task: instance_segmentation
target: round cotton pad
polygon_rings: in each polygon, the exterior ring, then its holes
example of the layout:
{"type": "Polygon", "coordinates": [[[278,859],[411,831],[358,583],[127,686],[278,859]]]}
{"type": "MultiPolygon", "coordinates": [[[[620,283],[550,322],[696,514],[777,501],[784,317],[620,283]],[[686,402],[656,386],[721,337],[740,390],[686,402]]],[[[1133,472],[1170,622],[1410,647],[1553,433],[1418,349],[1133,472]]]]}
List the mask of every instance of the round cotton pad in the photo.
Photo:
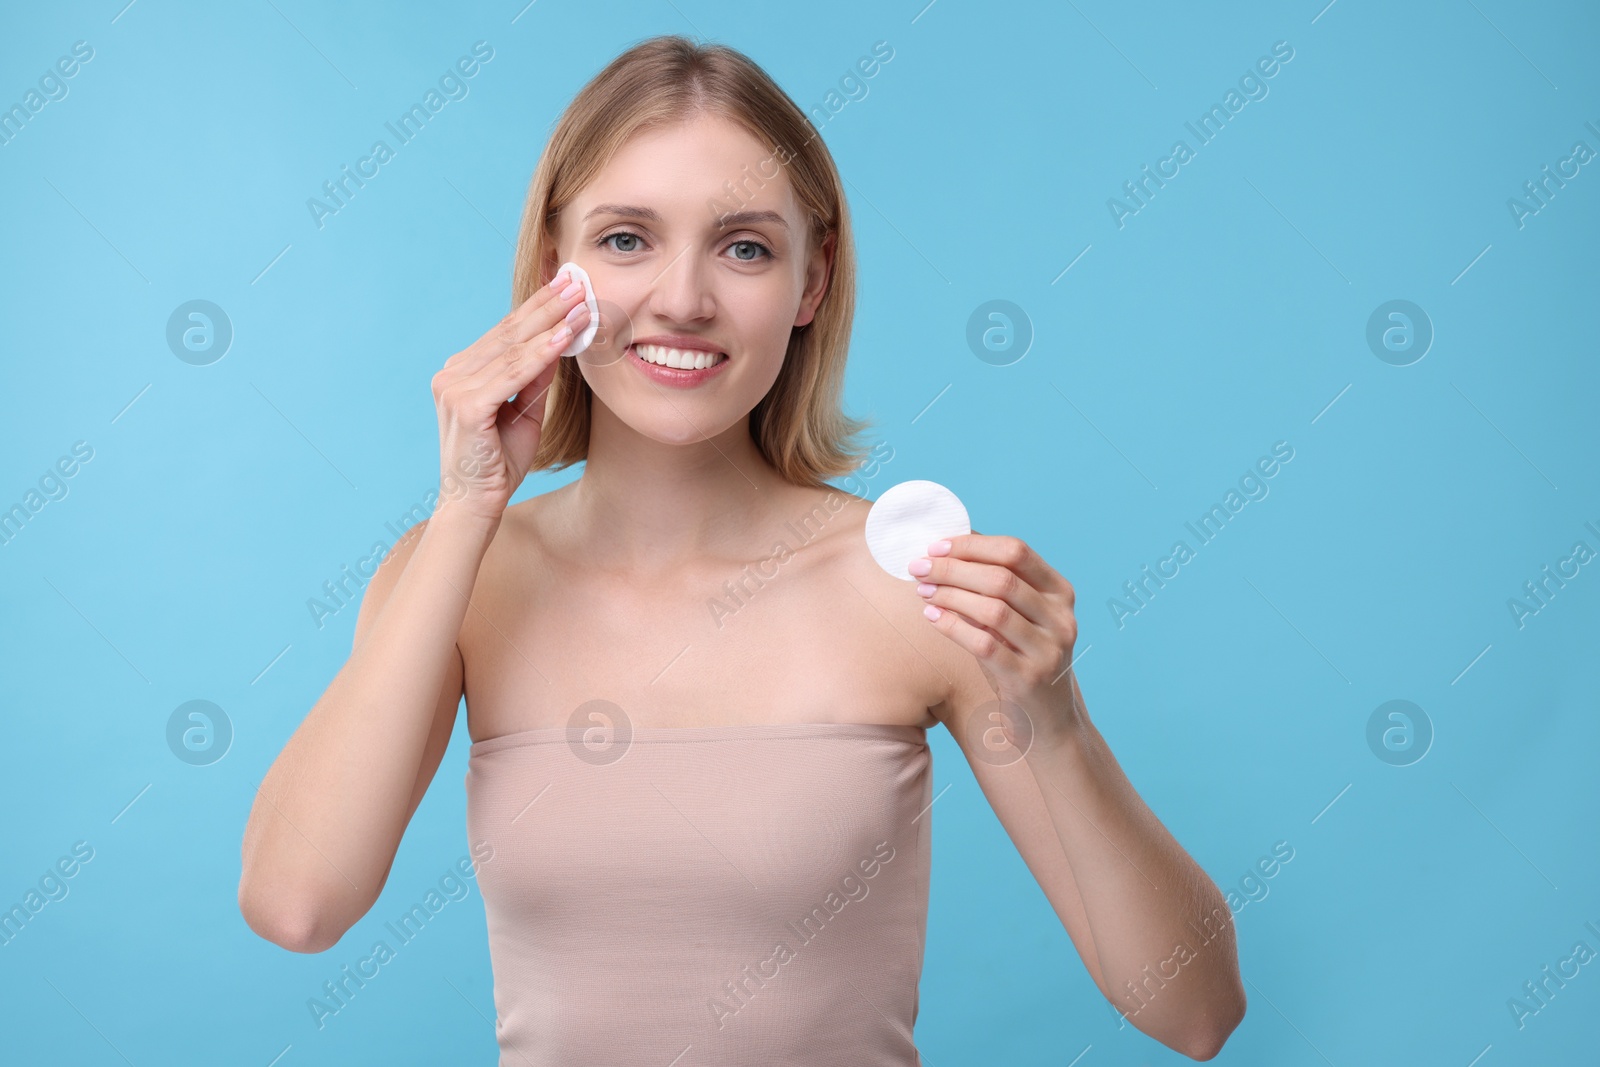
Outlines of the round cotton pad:
{"type": "Polygon", "coordinates": [[[586,272],[574,262],[569,261],[561,266],[556,273],[567,272],[575,280],[582,284],[589,313],[589,322],[582,332],[577,334],[562,353],[562,357],[576,356],[588,348],[592,342],[600,326],[600,313],[592,284],[586,272]]]}
{"type": "Polygon", "coordinates": [[[928,545],[939,540],[971,533],[968,513],[958,497],[943,485],[928,480],[911,480],[896,484],[885,491],[872,506],[865,522],[865,538],[873,558],[891,576],[910,581],[919,581],[906,570],[911,561],[927,556],[928,545]]]}

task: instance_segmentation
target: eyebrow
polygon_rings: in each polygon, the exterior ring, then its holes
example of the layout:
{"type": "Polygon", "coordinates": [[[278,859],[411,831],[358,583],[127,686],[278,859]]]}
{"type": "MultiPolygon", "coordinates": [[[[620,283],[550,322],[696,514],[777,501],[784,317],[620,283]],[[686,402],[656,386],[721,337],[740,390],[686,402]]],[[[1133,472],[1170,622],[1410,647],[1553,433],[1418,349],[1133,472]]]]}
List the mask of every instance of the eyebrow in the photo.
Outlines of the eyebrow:
{"type": "MultiPolygon", "coordinates": [[[[787,230],[790,226],[780,213],[769,210],[749,210],[727,213],[719,216],[720,221],[719,228],[750,225],[755,223],[766,222],[777,224],[787,230]]],[[[612,215],[630,218],[636,218],[659,224],[665,221],[659,212],[647,207],[618,204],[601,204],[590,210],[584,217],[585,221],[599,215],[612,215]]]]}

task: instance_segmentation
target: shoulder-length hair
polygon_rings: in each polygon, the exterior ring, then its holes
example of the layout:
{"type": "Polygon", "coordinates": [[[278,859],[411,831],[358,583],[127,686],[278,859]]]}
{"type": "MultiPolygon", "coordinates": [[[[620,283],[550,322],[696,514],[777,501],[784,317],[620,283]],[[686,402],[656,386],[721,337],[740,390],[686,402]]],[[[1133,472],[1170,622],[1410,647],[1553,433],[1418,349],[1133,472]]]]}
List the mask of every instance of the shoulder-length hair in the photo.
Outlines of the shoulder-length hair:
{"type": "MultiPolygon", "coordinates": [[[[721,44],[700,45],[680,35],[647,38],[616,57],[577,94],[555,125],[531,181],[517,243],[512,283],[512,308],[520,306],[540,284],[548,284],[557,268],[554,228],[559,213],[637,131],[668,126],[706,112],[724,117],[749,132],[787,171],[794,194],[808,215],[812,252],[834,237],[828,286],[811,322],[792,329],[781,370],[769,392],[751,411],[748,426],[757,449],[789,482],[812,486],[857,469],[866,450],[855,439],[871,422],[844,415],[840,403],[855,300],[855,258],[848,210],[837,169],[815,126],[765,71],[742,53],[721,44]]],[[[542,436],[529,470],[561,469],[587,457],[592,393],[575,359],[561,359],[547,394],[542,436]]],[[[720,210],[735,211],[740,205],[736,191],[720,210]]],[[[769,170],[753,180],[771,180],[778,172],[769,170]]]]}

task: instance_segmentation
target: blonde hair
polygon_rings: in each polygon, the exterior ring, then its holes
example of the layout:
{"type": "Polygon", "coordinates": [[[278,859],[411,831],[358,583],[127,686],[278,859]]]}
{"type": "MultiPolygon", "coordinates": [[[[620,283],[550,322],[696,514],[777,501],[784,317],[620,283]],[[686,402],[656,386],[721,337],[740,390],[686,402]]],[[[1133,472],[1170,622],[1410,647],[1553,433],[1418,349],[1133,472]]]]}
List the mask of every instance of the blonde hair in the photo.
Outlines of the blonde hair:
{"type": "MultiPolygon", "coordinates": [[[[721,44],[699,45],[681,35],[647,38],[616,57],[575,96],[554,127],[531,181],[518,239],[512,283],[512,307],[519,306],[556,271],[554,224],[559,212],[587,185],[635,132],[672,125],[704,113],[720,116],[743,128],[784,163],[796,197],[809,216],[810,254],[833,236],[832,267],[826,290],[811,322],[792,329],[782,367],[768,394],[750,411],[749,428],[758,451],[791,483],[813,486],[858,468],[866,449],[854,440],[871,422],[844,415],[840,403],[855,300],[855,259],[847,205],[832,157],[807,117],[761,68],[742,53],[721,44]]],[[[592,392],[575,359],[561,359],[547,395],[542,436],[529,470],[561,469],[587,457],[592,392]]]]}

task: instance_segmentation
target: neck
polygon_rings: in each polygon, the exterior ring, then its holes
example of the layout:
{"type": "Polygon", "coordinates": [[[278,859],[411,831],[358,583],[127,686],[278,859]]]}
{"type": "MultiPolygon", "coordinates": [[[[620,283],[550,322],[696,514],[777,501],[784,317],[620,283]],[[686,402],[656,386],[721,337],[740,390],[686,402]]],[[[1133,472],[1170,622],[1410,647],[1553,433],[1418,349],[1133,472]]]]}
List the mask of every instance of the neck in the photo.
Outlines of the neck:
{"type": "Polygon", "coordinates": [[[705,559],[742,559],[766,544],[783,508],[800,489],[783,479],[755,447],[746,417],[710,439],[697,434],[682,443],[665,443],[643,436],[596,402],[593,406],[588,451],[582,475],[566,489],[561,525],[579,555],[604,570],[677,569],[705,559]]]}

